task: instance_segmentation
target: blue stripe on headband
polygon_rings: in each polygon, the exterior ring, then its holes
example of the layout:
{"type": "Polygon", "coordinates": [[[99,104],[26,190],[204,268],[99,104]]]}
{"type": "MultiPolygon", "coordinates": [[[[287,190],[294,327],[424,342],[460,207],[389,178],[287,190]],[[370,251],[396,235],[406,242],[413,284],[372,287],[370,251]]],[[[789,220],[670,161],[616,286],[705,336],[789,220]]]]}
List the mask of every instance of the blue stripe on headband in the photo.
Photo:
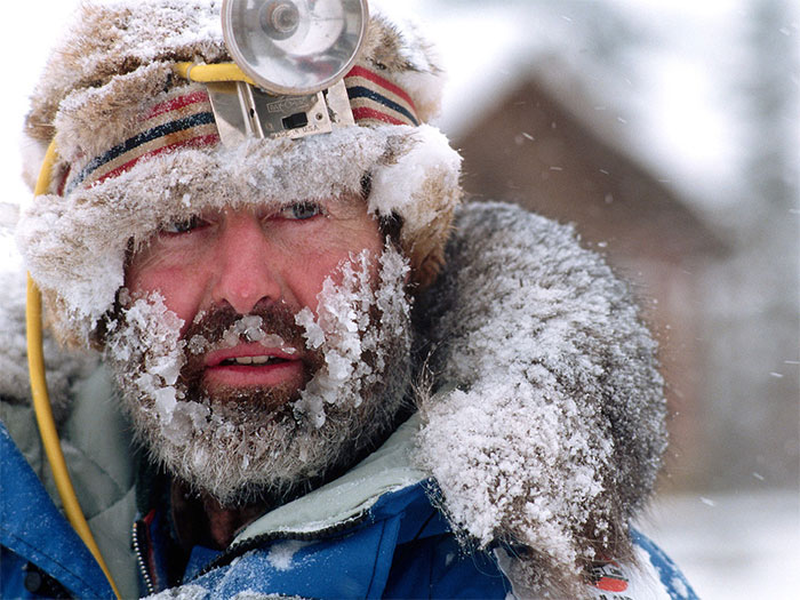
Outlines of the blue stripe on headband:
{"type": "Polygon", "coordinates": [[[144,144],[164,136],[198,126],[216,123],[212,112],[203,112],[163,124],[138,134],[132,137],[91,160],[77,176],[70,182],[63,195],[67,195],[90,176],[96,170],[126,153],[131,151],[144,144]]]}
{"type": "Polygon", "coordinates": [[[418,126],[419,123],[414,115],[407,109],[403,106],[368,88],[363,86],[347,87],[347,91],[349,99],[364,98],[374,101],[406,117],[414,126],[418,126]]]}

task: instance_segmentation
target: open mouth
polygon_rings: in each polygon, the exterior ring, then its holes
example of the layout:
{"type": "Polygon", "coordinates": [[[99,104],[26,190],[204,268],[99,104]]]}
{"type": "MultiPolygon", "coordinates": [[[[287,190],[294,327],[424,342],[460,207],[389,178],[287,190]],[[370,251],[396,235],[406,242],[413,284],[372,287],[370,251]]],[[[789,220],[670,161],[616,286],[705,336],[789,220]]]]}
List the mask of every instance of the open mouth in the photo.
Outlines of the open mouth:
{"type": "Polygon", "coordinates": [[[266,348],[257,342],[213,351],[206,355],[204,360],[203,381],[206,388],[212,390],[219,385],[231,388],[262,387],[272,387],[279,386],[291,388],[299,388],[304,384],[306,367],[298,350],[290,353],[282,348],[266,348]]]}
{"type": "Polygon", "coordinates": [[[279,364],[289,362],[285,359],[274,356],[242,356],[244,357],[228,358],[220,362],[217,366],[262,366],[279,364]]]}
{"type": "Polygon", "coordinates": [[[305,382],[305,367],[303,361],[296,357],[288,356],[277,351],[266,355],[256,348],[247,349],[240,348],[232,350],[224,350],[207,360],[203,375],[204,386],[211,391],[220,386],[231,388],[266,387],[273,388],[277,386],[292,389],[299,389],[305,382]],[[241,356],[230,356],[237,353],[241,356]]]}

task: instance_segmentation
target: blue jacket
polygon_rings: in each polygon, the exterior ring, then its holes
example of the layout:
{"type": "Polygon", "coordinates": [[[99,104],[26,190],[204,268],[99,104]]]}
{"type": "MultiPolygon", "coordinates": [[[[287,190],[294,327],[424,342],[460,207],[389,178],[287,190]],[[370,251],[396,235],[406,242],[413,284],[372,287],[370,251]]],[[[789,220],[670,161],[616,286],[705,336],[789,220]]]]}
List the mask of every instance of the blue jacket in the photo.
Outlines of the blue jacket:
{"type": "MultiPolygon", "coordinates": [[[[382,495],[367,511],[343,522],[286,535],[270,531],[241,539],[224,553],[198,547],[193,552],[184,577],[187,592],[206,590],[212,598],[230,598],[244,590],[260,593],[319,598],[506,598],[513,589],[493,552],[464,553],[441,513],[431,505],[426,488],[430,483],[422,481],[382,495]]],[[[62,587],[72,596],[81,598],[112,597],[111,589],[97,563],[58,510],[4,428],[0,427],[3,493],[0,508],[0,541],[2,545],[2,577],[0,591],[2,598],[57,596],[62,587]],[[25,588],[26,575],[31,583],[41,582],[36,594],[25,588]]],[[[634,541],[657,574],[662,588],[658,597],[677,599],[697,597],[673,563],[650,541],[635,532],[634,541]]],[[[157,575],[164,558],[158,555],[157,527],[151,523],[146,561],[156,566],[147,576],[158,586],[157,575]]],[[[609,589],[606,598],[625,598],[628,591],[623,573],[609,589]]]]}

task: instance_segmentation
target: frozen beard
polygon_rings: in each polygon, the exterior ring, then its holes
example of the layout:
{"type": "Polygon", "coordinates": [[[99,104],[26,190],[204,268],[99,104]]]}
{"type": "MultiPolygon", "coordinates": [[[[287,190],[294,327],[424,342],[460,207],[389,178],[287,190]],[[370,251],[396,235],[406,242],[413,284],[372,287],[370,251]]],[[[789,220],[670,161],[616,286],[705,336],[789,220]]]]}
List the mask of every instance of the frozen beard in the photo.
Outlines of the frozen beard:
{"type": "Polygon", "coordinates": [[[134,430],[157,462],[197,491],[211,495],[223,506],[235,506],[263,498],[280,500],[322,481],[327,476],[349,466],[359,453],[383,440],[394,425],[410,380],[410,305],[404,286],[409,267],[406,259],[388,242],[377,263],[377,282],[371,275],[375,258],[365,251],[340,265],[341,284],[329,276],[319,294],[316,315],[308,307],[293,315],[284,308],[255,307],[253,314],[239,315],[223,309],[198,316],[181,337],[182,320],[166,307],[159,293],[142,298],[121,297],[123,311],[106,340],[106,355],[121,391],[123,406],[132,419],[134,430]],[[212,350],[255,342],[301,355],[310,378],[301,391],[254,388],[207,391],[202,385],[202,356],[212,350]]]}

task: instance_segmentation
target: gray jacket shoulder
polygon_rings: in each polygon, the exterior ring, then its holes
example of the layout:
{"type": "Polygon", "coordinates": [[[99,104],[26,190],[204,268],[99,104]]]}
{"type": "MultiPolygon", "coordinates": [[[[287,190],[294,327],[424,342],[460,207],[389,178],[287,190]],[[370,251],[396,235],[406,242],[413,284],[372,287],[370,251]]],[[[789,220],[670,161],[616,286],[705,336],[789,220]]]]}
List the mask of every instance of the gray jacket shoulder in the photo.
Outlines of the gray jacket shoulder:
{"type": "MultiPolygon", "coordinates": [[[[26,303],[27,287],[26,274],[20,265],[5,265],[0,271],[0,399],[5,403],[17,405],[30,403],[31,395],[28,364],[26,325],[26,303]]],[[[92,354],[64,349],[45,331],[44,338],[44,353],[48,388],[56,419],[63,417],[68,408],[71,397],[71,389],[76,382],[87,377],[97,367],[97,357],[92,354]]]]}

